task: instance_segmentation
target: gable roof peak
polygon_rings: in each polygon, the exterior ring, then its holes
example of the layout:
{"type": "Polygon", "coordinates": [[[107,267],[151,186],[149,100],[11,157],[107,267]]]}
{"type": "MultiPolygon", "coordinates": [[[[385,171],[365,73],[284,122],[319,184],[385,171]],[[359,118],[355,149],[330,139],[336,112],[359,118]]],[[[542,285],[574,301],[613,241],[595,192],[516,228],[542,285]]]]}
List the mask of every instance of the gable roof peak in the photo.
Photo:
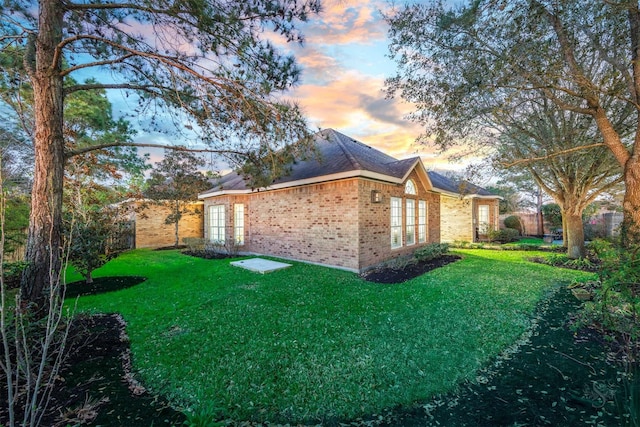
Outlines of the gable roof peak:
{"type": "MultiPolygon", "coordinates": [[[[313,140],[315,155],[308,158],[299,159],[291,163],[289,173],[275,180],[267,189],[283,188],[289,186],[360,176],[390,182],[399,183],[404,181],[415,167],[420,168],[421,180],[425,181],[425,187],[431,189],[431,184],[421,161],[419,157],[399,160],[333,129],[328,128],[319,131],[314,135],[313,140]]],[[[216,186],[210,190],[201,194],[200,199],[212,194],[220,194],[224,192],[242,191],[247,192],[251,191],[242,177],[235,171],[220,178],[216,186]]]]}

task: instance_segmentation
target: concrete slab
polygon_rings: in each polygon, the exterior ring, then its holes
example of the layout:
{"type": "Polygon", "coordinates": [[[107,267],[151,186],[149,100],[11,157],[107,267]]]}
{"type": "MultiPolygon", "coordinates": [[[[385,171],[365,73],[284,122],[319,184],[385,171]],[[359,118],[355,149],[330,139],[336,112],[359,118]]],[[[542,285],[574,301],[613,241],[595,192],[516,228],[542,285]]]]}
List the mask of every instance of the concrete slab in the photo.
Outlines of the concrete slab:
{"type": "Polygon", "coordinates": [[[242,268],[252,271],[264,274],[267,273],[287,268],[293,265],[264,259],[256,258],[252,258],[250,259],[230,262],[231,265],[242,268]]]}

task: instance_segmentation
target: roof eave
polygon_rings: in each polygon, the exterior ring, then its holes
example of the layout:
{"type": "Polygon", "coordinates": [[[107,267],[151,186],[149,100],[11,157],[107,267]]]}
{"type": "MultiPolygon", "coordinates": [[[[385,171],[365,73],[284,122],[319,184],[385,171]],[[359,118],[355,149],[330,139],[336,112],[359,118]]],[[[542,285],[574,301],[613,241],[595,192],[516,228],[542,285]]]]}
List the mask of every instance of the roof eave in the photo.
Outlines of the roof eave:
{"type": "Polygon", "coordinates": [[[275,184],[268,187],[264,187],[260,189],[224,190],[212,191],[199,194],[198,199],[202,200],[207,198],[225,195],[233,195],[248,194],[256,192],[275,190],[319,183],[344,179],[360,177],[373,179],[375,180],[397,184],[404,182],[404,177],[400,178],[366,170],[354,170],[345,172],[292,181],[275,184]]]}
{"type": "Polygon", "coordinates": [[[460,198],[462,195],[462,198],[468,198],[491,199],[498,199],[502,200],[504,198],[498,195],[482,195],[474,193],[472,194],[463,194],[457,193],[435,187],[433,187],[434,191],[452,197],[460,198]]]}

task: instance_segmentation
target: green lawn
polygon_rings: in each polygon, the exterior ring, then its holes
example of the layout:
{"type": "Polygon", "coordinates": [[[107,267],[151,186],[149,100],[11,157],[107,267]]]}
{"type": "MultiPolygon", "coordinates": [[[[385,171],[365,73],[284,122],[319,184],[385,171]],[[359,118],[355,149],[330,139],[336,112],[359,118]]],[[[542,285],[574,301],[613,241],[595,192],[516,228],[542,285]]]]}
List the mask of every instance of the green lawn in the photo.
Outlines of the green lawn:
{"type": "MultiPolygon", "coordinates": [[[[220,416],[242,420],[290,422],[347,419],[418,401],[448,390],[464,379],[473,379],[476,370],[517,339],[526,327],[536,303],[553,287],[584,273],[524,262],[533,252],[458,250],[465,259],[399,285],[382,285],[365,282],[352,273],[298,263],[289,269],[261,275],[230,266],[228,260],[202,260],[171,251],[138,250],[124,254],[96,272],[95,276],[122,275],[146,275],[149,280],[133,288],[79,299],[78,308],[83,311],[120,312],[127,321],[135,367],[141,380],[154,391],[165,395],[179,405],[201,412],[213,407],[221,409],[220,416]]],[[[79,278],[72,273],[66,278],[69,282],[79,278]]]]}

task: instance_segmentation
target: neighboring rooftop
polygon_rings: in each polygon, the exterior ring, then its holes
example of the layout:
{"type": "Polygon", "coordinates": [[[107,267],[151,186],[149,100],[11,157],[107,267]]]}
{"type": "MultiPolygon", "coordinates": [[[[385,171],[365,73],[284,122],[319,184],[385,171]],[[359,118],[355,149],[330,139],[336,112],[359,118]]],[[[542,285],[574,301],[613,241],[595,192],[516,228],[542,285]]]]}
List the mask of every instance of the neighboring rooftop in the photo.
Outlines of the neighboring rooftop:
{"type": "Polygon", "coordinates": [[[434,188],[449,193],[453,193],[459,195],[467,196],[471,195],[475,196],[496,197],[496,195],[481,187],[464,180],[458,181],[449,178],[437,172],[429,171],[428,174],[434,188]]]}

